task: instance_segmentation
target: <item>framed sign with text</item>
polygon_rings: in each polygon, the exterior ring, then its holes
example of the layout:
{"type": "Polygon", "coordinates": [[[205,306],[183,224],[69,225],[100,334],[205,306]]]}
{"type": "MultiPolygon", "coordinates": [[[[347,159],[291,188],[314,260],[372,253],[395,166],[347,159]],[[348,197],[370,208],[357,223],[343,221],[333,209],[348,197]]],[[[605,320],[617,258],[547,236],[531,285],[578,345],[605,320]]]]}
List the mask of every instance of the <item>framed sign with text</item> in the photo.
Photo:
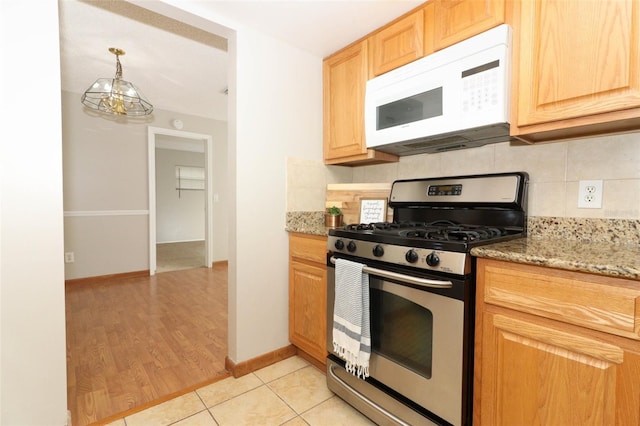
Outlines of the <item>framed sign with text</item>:
{"type": "Polygon", "coordinates": [[[387,199],[360,199],[360,217],[359,222],[364,224],[382,222],[386,222],[387,210],[387,199]]]}

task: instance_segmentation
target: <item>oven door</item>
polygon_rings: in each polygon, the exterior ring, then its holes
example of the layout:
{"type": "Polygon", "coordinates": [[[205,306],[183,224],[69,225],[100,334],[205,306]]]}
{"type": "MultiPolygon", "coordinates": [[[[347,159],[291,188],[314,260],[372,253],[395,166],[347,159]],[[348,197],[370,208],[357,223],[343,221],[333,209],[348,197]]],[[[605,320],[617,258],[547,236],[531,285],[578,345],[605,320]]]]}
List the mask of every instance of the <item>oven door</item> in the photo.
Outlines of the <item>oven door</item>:
{"type": "MultiPolygon", "coordinates": [[[[449,282],[451,286],[444,284],[444,288],[425,287],[411,283],[417,277],[406,276],[409,282],[404,282],[403,273],[391,272],[392,279],[374,273],[378,268],[369,266],[370,312],[372,350],[369,369],[371,382],[378,382],[436,416],[432,419],[439,424],[462,424],[465,362],[464,355],[465,318],[464,293],[464,280],[454,280],[432,277],[426,278],[436,281],[449,282]]],[[[335,294],[335,267],[328,267],[328,328],[327,337],[328,351],[334,355],[332,341],[333,310],[335,294]]],[[[328,373],[328,382],[337,376],[342,386],[353,387],[355,391],[363,386],[362,380],[342,371],[336,372],[335,361],[328,373]]],[[[403,413],[395,413],[400,419],[407,418],[403,413]]],[[[380,270],[383,275],[388,275],[390,271],[380,270]]]]}

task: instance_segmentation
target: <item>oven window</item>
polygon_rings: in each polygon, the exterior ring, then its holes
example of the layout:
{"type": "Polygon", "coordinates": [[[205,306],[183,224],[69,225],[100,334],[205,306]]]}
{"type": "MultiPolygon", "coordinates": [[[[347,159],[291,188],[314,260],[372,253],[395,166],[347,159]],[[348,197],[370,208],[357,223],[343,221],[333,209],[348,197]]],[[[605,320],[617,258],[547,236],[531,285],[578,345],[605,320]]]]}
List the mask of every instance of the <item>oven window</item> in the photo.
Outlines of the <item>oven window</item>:
{"type": "Polygon", "coordinates": [[[431,378],[432,368],[433,315],[431,311],[411,301],[394,294],[371,288],[370,293],[370,307],[372,350],[377,353],[426,378],[431,378]]]}
{"type": "Polygon", "coordinates": [[[442,87],[434,89],[408,97],[383,105],[377,107],[377,122],[376,129],[380,130],[422,120],[434,117],[441,116],[443,112],[442,87]]]}

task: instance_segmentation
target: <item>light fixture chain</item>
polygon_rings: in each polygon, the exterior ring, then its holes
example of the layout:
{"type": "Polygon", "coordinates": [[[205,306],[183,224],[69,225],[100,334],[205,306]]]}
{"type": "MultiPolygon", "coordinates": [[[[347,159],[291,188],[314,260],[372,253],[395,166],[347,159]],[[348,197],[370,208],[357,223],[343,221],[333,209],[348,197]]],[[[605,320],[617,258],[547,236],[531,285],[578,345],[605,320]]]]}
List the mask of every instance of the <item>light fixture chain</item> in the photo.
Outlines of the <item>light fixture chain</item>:
{"type": "Polygon", "coordinates": [[[117,53],[116,55],[116,70],[115,79],[120,80],[121,80],[122,76],[122,67],[119,59],[119,55],[117,53]]]}

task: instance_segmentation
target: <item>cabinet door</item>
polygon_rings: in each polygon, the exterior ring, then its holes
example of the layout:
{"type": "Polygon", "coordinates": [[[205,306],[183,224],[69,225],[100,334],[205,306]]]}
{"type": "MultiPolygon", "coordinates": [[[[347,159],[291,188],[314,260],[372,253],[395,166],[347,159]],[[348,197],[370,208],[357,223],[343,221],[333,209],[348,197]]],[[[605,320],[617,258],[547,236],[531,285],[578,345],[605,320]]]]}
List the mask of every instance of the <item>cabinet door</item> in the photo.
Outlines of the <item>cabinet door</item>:
{"type": "Polygon", "coordinates": [[[605,276],[572,271],[550,270],[544,267],[481,259],[479,263],[482,267],[477,274],[483,283],[484,302],[551,319],[640,341],[640,288],[637,281],[620,278],[613,279],[605,276]]]}
{"type": "Polygon", "coordinates": [[[327,353],[326,346],[326,285],[327,275],[325,266],[318,266],[301,262],[291,261],[289,268],[290,291],[289,298],[289,338],[292,344],[298,347],[324,364],[327,353]]]}
{"type": "Polygon", "coordinates": [[[369,42],[370,55],[372,66],[372,75],[375,76],[382,74],[418,59],[424,55],[424,11],[421,9],[413,13],[379,31],[372,36],[369,42]]]}
{"type": "Polygon", "coordinates": [[[324,156],[325,160],[367,153],[364,137],[364,108],[365,90],[368,73],[368,64],[367,41],[364,40],[325,59],[323,66],[324,118],[324,156]]]}
{"type": "MultiPolygon", "coordinates": [[[[524,126],[635,108],[640,106],[640,29],[639,1],[634,0],[600,1],[566,0],[532,0],[520,3],[519,46],[514,57],[519,58],[517,126],[524,126]]],[[[563,126],[569,127],[573,123],[567,123],[563,126]]]]}
{"type": "Polygon", "coordinates": [[[632,400],[638,396],[638,386],[628,379],[638,374],[640,359],[638,352],[626,351],[623,347],[587,334],[575,333],[564,328],[552,326],[535,318],[525,319],[513,317],[507,311],[503,313],[486,313],[484,319],[481,369],[482,373],[480,403],[481,424],[489,425],[551,424],[562,425],[611,424],[638,424],[638,401],[632,400]]]}
{"type": "Polygon", "coordinates": [[[505,0],[435,0],[435,28],[434,41],[436,50],[449,46],[481,33],[487,30],[505,22],[505,0]]]}

